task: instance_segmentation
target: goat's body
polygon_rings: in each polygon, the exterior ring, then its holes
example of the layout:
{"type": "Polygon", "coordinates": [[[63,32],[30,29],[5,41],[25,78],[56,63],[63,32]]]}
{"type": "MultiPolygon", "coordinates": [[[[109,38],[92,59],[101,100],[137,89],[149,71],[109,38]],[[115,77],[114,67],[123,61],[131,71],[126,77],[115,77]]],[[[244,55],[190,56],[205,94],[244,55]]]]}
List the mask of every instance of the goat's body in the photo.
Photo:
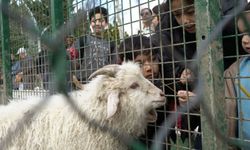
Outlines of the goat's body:
{"type": "MultiPolygon", "coordinates": [[[[91,149],[104,150],[121,149],[126,149],[121,142],[113,137],[108,133],[104,133],[98,129],[90,127],[85,121],[81,120],[77,114],[68,104],[65,100],[65,97],[61,95],[57,95],[49,98],[47,104],[29,121],[25,123],[24,130],[21,130],[20,133],[14,133],[12,136],[10,146],[8,149],[16,149],[20,150],[35,149],[43,150],[54,149],[52,150],[61,149],[73,149],[75,150],[80,149],[93,150],[91,149]]],[[[17,122],[21,120],[29,111],[42,101],[39,99],[32,99],[32,101],[28,100],[13,102],[7,106],[1,106],[0,112],[2,115],[0,115],[0,135],[3,140],[5,136],[9,127],[15,130],[17,122]],[[14,111],[13,108],[17,108],[18,105],[20,109],[14,111]],[[6,113],[4,116],[2,113],[6,113]]],[[[82,111],[87,114],[90,118],[94,116],[98,118],[102,118],[102,114],[99,114],[100,117],[95,116],[96,114],[97,108],[93,108],[89,110],[84,110],[87,106],[91,99],[87,100],[86,98],[81,99],[82,104],[86,105],[82,107],[82,111]]],[[[75,92],[72,97],[75,101],[80,95],[84,94],[84,90],[80,92],[75,92]]]]}
{"type": "MultiPolygon", "coordinates": [[[[76,150],[80,149],[89,150],[124,150],[128,148],[119,138],[112,136],[110,133],[101,131],[98,127],[90,126],[88,120],[82,120],[74,109],[68,103],[65,96],[58,94],[44,100],[40,98],[31,98],[27,100],[12,101],[6,106],[0,106],[0,140],[2,149],[25,150],[43,150],[72,149],[76,150]],[[46,104],[36,112],[34,116],[30,117],[31,112],[36,106],[40,106],[45,100],[46,104]],[[21,120],[25,123],[18,124],[21,120]],[[17,132],[11,133],[18,128],[17,132]],[[8,139],[6,135],[12,136],[8,139]],[[28,121],[24,119],[26,117],[28,121]]],[[[126,64],[121,67],[121,71],[117,73],[117,77],[111,77],[104,75],[100,75],[84,86],[84,90],[71,93],[70,97],[77,106],[90,120],[94,120],[101,126],[105,125],[121,134],[131,135],[135,137],[143,134],[147,124],[146,117],[149,109],[155,108],[164,104],[165,99],[162,95],[160,90],[154,86],[141,75],[139,66],[132,64],[126,64]],[[111,100],[119,100],[115,108],[106,101],[111,100]],[[138,85],[136,89],[130,87],[134,82],[138,85]],[[109,110],[110,106],[115,112],[110,114],[109,110]]]]}
{"type": "MultiPolygon", "coordinates": [[[[85,120],[81,120],[78,115],[69,105],[63,95],[54,95],[45,100],[48,102],[36,114],[28,123],[24,123],[24,128],[18,134],[14,133],[12,136],[10,146],[8,149],[23,150],[32,149],[46,150],[50,149],[54,150],[61,149],[71,149],[78,150],[76,149],[93,150],[93,149],[100,150],[108,150],[127,149],[127,147],[116,138],[112,137],[109,133],[104,133],[96,128],[89,127],[85,120]]],[[[125,132],[127,127],[123,122],[125,115],[114,124],[105,119],[106,107],[102,107],[94,100],[97,96],[91,87],[85,87],[85,91],[79,91],[71,93],[71,97],[77,105],[89,118],[94,119],[101,125],[105,124],[109,126],[113,129],[116,128],[125,132]]],[[[0,134],[3,139],[5,137],[9,127],[15,130],[17,122],[21,120],[26,115],[28,115],[29,111],[41,104],[42,99],[33,97],[28,100],[11,101],[9,105],[5,106],[1,106],[0,111],[0,134]]],[[[133,121],[134,123],[138,123],[136,118],[137,121],[133,121]]]]}

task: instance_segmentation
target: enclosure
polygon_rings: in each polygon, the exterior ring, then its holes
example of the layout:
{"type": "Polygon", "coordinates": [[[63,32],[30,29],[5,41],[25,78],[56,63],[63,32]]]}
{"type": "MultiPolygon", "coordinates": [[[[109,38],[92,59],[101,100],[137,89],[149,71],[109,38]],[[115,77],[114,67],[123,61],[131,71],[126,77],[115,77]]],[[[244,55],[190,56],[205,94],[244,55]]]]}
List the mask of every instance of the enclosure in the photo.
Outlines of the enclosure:
{"type": "MultiPolygon", "coordinates": [[[[159,121],[149,124],[148,132],[131,144],[133,149],[160,149],[160,146],[170,149],[227,149],[238,146],[244,149],[249,149],[250,133],[245,137],[245,126],[244,122],[249,123],[250,115],[242,115],[244,113],[250,112],[242,109],[242,104],[248,106],[250,97],[247,90],[242,92],[247,96],[238,95],[232,98],[225,94],[225,85],[226,79],[236,80],[236,93],[240,93],[242,82],[249,84],[250,73],[231,77],[223,73],[236,61],[240,62],[241,58],[249,57],[249,53],[244,52],[241,41],[243,35],[249,34],[249,23],[248,18],[243,16],[243,21],[247,29],[243,34],[237,27],[237,19],[247,4],[247,0],[193,0],[188,0],[187,5],[183,0],[55,0],[0,0],[1,9],[0,14],[0,52],[1,56],[0,69],[0,88],[1,102],[4,106],[11,99],[20,99],[32,96],[45,97],[60,92],[65,94],[69,92],[82,89],[82,85],[89,81],[88,77],[91,73],[105,65],[113,63],[121,63],[123,58],[126,59],[126,53],[141,52],[149,50],[152,55],[154,49],[158,49],[157,57],[160,60],[156,63],[159,67],[160,76],[150,75],[152,83],[159,83],[168,100],[166,106],[158,110],[159,121]],[[125,50],[124,40],[136,35],[140,37],[145,36],[150,39],[149,48],[140,43],[138,50],[132,46],[129,52],[125,50]],[[180,68],[191,70],[192,79],[182,84],[182,77],[177,73],[180,68]],[[96,12],[91,16],[90,10],[98,6],[106,8],[109,12],[100,19],[96,12]],[[187,98],[187,102],[183,105],[177,92],[180,90],[194,92],[193,96],[187,98]],[[230,120],[236,122],[237,135],[229,139],[228,133],[230,120]],[[227,114],[228,107],[227,103],[233,101],[239,105],[230,110],[241,115],[232,116],[227,114]],[[186,13],[190,16],[195,15],[193,24],[182,24],[187,16],[181,16],[186,13]],[[153,9],[155,5],[156,12],[147,15],[141,10],[145,8],[153,9]],[[151,30],[152,19],[158,19],[158,27],[151,30]],[[180,1],[182,8],[173,9],[176,1],[180,1]],[[150,21],[150,27],[145,26],[150,21]],[[21,66],[21,72],[16,69],[21,66]],[[96,59],[98,65],[94,64],[96,59]],[[101,30],[100,35],[96,34],[101,30]],[[99,49],[107,52],[100,52],[99,49]]],[[[136,54],[131,54],[132,60],[136,61],[136,54]]],[[[237,65],[236,70],[240,71],[240,65],[237,65]]],[[[141,66],[145,65],[145,61],[141,61],[141,66]]],[[[136,42],[131,39],[132,45],[136,42]]],[[[150,57],[152,63],[154,58],[150,57]]]]}

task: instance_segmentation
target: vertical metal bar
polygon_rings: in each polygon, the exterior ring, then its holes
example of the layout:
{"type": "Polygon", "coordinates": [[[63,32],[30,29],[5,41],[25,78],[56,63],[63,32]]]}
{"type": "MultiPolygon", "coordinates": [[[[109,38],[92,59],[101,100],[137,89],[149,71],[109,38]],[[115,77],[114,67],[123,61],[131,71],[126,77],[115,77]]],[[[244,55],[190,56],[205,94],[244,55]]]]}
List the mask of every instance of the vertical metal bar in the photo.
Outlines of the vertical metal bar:
{"type": "Polygon", "coordinates": [[[72,16],[73,6],[73,1],[71,0],[67,0],[67,9],[68,15],[67,13],[69,20],[72,16]]]}
{"type": "Polygon", "coordinates": [[[56,32],[58,28],[59,29],[63,23],[63,1],[59,0],[51,0],[51,17],[52,21],[51,19],[52,23],[52,32],[56,32]]]}
{"type": "MultiPolygon", "coordinates": [[[[73,3],[73,0],[67,0],[67,7],[66,5],[67,11],[67,19],[68,21],[72,19],[73,3]]],[[[67,34],[72,34],[73,36],[74,32],[74,29],[70,29],[70,33],[67,34]]]]}
{"type": "Polygon", "coordinates": [[[0,11],[0,19],[2,43],[2,67],[3,67],[1,71],[3,71],[3,83],[4,87],[2,95],[2,99],[1,97],[0,102],[2,104],[6,104],[8,98],[12,97],[12,85],[11,70],[11,66],[10,47],[10,38],[9,21],[8,17],[6,14],[8,10],[9,4],[9,0],[0,0],[1,8],[2,6],[1,10],[6,10],[4,11],[0,11]]]}
{"type": "Polygon", "coordinates": [[[67,90],[66,75],[66,51],[64,47],[64,38],[62,37],[57,36],[58,30],[63,24],[63,1],[61,0],[51,0],[51,12],[52,30],[53,40],[55,36],[56,37],[59,44],[58,45],[54,45],[52,52],[52,58],[51,56],[52,62],[52,70],[53,70],[55,74],[56,90],[59,92],[63,92],[64,94],[67,90]]]}
{"type": "MultiPolygon", "coordinates": [[[[211,120],[218,126],[220,132],[224,135],[226,135],[226,128],[225,107],[224,96],[223,65],[223,57],[222,40],[220,35],[216,40],[212,41],[206,49],[206,52],[202,54],[198,52],[199,60],[199,68],[201,75],[199,76],[203,77],[202,82],[204,83],[203,92],[203,101],[206,105],[208,109],[211,116],[211,120]]],[[[210,33],[221,18],[221,14],[218,0],[195,0],[196,23],[196,34],[198,46],[202,41],[207,39],[210,33]]],[[[211,121],[206,117],[209,114],[201,107],[201,118],[202,140],[202,148],[205,150],[223,149],[227,149],[227,144],[216,135],[214,128],[207,122],[211,121]]]]}

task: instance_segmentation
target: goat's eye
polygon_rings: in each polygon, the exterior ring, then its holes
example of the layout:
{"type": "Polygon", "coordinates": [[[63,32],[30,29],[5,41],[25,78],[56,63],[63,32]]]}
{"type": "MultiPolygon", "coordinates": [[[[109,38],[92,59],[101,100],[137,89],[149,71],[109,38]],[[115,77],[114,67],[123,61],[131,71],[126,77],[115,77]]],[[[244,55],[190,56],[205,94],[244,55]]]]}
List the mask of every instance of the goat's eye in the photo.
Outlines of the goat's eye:
{"type": "Polygon", "coordinates": [[[132,89],[135,89],[139,87],[139,84],[136,82],[134,82],[134,83],[130,85],[131,90],[132,89]]]}

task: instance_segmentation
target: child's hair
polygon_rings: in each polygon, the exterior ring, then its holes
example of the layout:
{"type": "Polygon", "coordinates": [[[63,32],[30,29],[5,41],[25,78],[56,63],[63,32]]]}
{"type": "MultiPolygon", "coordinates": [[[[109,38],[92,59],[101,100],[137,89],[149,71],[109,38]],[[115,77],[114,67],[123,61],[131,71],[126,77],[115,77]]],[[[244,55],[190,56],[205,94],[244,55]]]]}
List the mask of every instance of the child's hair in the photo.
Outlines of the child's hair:
{"type": "Polygon", "coordinates": [[[143,14],[142,14],[144,10],[148,10],[152,16],[152,12],[150,8],[143,8],[142,10],[141,8],[140,15],[141,16],[143,16],[143,14]]]}
{"type": "MultiPolygon", "coordinates": [[[[244,9],[242,13],[247,12],[245,11],[250,11],[250,3],[247,3],[247,4],[244,9]]],[[[240,14],[237,18],[237,22],[241,17],[241,16],[240,14]]]]}
{"type": "MultiPolygon", "coordinates": [[[[185,2],[190,5],[194,4],[194,0],[183,0],[183,2],[185,2]]],[[[171,0],[171,2],[173,1],[175,0],[171,0]]]]}
{"type": "Polygon", "coordinates": [[[91,19],[94,15],[99,13],[102,14],[106,22],[108,23],[108,10],[106,8],[98,6],[99,7],[96,7],[90,10],[89,15],[89,20],[91,20],[91,19]]]}
{"type": "Polygon", "coordinates": [[[239,20],[245,18],[241,16],[245,14],[243,13],[247,13],[245,12],[250,13],[250,3],[247,3],[247,4],[241,14],[239,14],[236,18],[237,24],[239,20]]]}
{"type": "Polygon", "coordinates": [[[119,56],[121,60],[122,61],[126,60],[130,60],[133,61],[137,56],[142,54],[145,55],[151,55],[158,56],[159,54],[159,50],[160,50],[159,46],[147,37],[145,36],[139,35],[135,35],[127,38],[122,42],[121,43],[119,49],[119,56]]]}
{"type": "Polygon", "coordinates": [[[244,11],[249,11],[250,9],[250,3],[247,3],[246,8],[245,6],[244,11]]]}
{"type": "Polygon", "coordinates": [[[157,19],[160,20],[160,16],[162,11],[161,5],[159,6],[157,5],[153,7],[152,10],[153,13],[156,14],[157,19]]]}

